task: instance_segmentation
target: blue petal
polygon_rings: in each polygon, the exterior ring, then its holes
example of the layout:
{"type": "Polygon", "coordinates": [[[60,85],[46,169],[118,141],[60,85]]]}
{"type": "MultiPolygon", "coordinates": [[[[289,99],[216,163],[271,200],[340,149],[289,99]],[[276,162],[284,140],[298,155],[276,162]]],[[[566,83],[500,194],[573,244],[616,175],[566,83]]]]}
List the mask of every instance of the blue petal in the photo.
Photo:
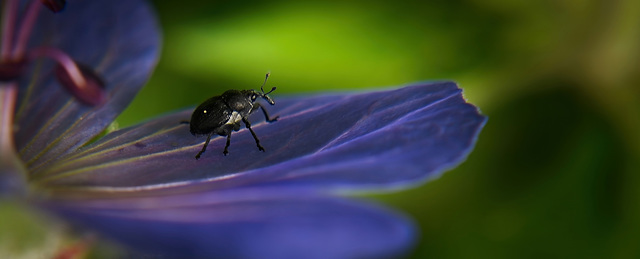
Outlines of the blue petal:
{"type": "Polygon", "coordinates": [[[160,40],[159,31],[152,11],[145,2],[134,0],[71,1],[63,12],[57,13],[42,10],[36,24],[34,34],[29,43],[30,47],[48,46],[62,49],[76,61],[93,69],[104,79],[109,101],[104,105],[98,107],[86,106],[76,100],[58,83],[54,73],[54,61],[44,60],[33,65],[29,74],[32,77],[21,80],[16,123],[19,129],[16,133],[16,144],[22,158],[31,167],[43,166],[85,144],[106,128],[121,111],[127,106],[150,75],[158,56],[160,40]]]}
{"type": "Polygon", "coordinates": [[[126,199],[70,201],[48,201],[46,207],[73,223],[96,231],[137,251],[152,255],[165,255],[183,258],[394,258],[405,252],[413,245],[415,237],[413,225],[401,216],[372,204],[356,203],[341,199],[312,196],[301,193],[272,193],[261,190],[225,191],[205,194],[126,199]]]}
{"type": "Polygon", "coordinates": [[[207,151],[199,161],[193,158],[200,149],[205,138],[191,136],[188,125],[178,124],[182,120],[188,120],[191,111],[178,112],[137,126],[112,133],[101,140],[59,160],[57,164],[36,171],[33,181],[50,188],[91,187],[113,191],[118,190],[161,189],[168,186],[189,188],[220,189],[242,186],[262,185],[275,186],[289,185],[295,187],[305,186],[323,190],[332,189],[395,188],[415,184],[438,175],[443,171],[461,162],[471,150],[486,118],[478,113],[476,107],[465,102],[458,87],[453,82],[419,84],[393,90],[357,94],[325,95],[276,99],[276,105],[267,107],[274,114],[280,115],[280,120],[270,124],[264,123],[263,115],[258,112],[250,118],[266,152],[259,152],[250,133],[245,129],[233,134],[228,156],[221,155],[225,140],[222,136],[212,140],[207,151]]]}

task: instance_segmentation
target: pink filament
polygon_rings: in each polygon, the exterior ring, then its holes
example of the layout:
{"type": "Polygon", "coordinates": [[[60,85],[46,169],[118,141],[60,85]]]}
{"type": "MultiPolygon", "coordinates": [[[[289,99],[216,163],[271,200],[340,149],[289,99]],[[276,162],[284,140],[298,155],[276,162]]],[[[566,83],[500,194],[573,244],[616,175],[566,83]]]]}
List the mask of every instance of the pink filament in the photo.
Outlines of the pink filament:
{"type": "Polygon", "coordinates": [[[2,40],[0,50],[0,60],[4,61],[10,58],[11,50],[14,32],[15,22],[17,11],[17,0],[7,0],[5,3],[2,24],[2,40]]]}
{"type": "Polygon", "coordinates": [[[29,52],[30,59],[41,57],[47,57],[51,58],[55,60],[66,70],[74,84],[82,89],[86,87],[86,81],[80,70],[74,61],[67,54],[60,50],[56,48],[50,47],[39,47],[34,49],[29,52]]]}
{"type": "Polygon", "coordinates": [[[34,0],[30,4],[24,17],[22,21],[17,40],[13,52],[13,57],[17,59],[21,58],[24,54],[27,42],[34,26],[37,16],[42,4],[40,1],[34,0]]]}

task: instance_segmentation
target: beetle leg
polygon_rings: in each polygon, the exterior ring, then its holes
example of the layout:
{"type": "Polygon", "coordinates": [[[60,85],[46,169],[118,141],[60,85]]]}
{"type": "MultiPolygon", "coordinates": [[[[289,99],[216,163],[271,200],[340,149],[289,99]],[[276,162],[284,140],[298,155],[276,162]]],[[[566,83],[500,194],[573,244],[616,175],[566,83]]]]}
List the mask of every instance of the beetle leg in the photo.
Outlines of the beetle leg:
{"type": "Polygon", "coordinates": [[[195,157],[197,161],[204,152],[205,152],[208,145],[210,141],[211,137],[213,134],[214,133],[210,133],[207,138],[203,147],[199,153],[198,153],[195,157]]]}
{"type": "Polygon", "coordinates": [[[260,144],[260,142],[257,136],[251,127],[251,125],[249,121],[245,118],[243,117],[242,119],[245,124],[246,128],[248,128],[250,131],[253,137],[256,142],[256,144],[259,150],[264,152],[265,150],[260,144]]]}
{"type": "Polygon", "coordinates": [[[190,121],[185,120],[183,120],[179,122],[181,123],[179,124],[190,124],[190,121]]]}
{"type": "Polygon", "coordinates": [[[250,114],[259,108],[262,110],[265,117],[266,121],[270,123],[273,122],[278,121],[276,120],[280,117],[279,116],[275,116],[272,120],[270,117],[266,109],[259,103],[254,103],[253,107],[252,108],[250,114]]]}
{"type": "Polygon", "coordinates": [[[229,145],[230,147],[231,133],[230,131],[228,135],[227,134],[226,144],[224,148],[223,153],[225,156],[229,153],[228,150],[229,145]]]}

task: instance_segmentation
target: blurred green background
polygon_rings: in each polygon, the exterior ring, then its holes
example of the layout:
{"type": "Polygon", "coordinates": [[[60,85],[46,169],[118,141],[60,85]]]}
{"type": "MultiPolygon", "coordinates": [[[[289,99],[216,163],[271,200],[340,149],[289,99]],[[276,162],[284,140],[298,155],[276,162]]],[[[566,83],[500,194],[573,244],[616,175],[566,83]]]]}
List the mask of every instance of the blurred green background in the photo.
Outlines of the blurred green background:
{"type": "Polygon", "coordinates": [[[527,1],[520,0],[394,1],[178,1],[156,0],[155,4],[164,33],[164,45],[161,61],[149,83],[117,121],[123,127],[172,110],[197,105],[205,99],[231,88],[254,88],[259,86],[266,71],[272,72],[269,85],[278,86],[277,94],[377,88],[428,80],[450,79],[459,83],[467,99],[490,118],[468,160],[439,179],[412,190],[374,196],[379,200],[411,216],[421,228],[421,238],[412,258],[640,258],[640,75],[640,0],[603,1],[583,0],[527,1]]]}
{"type": "MultiPolygon", "coordinates": [[[[123,127],[178,109],[194,106],[211,96],[232,88],[258,88],[266,71],[272,71],[269,85],[278,86],[275,98],[280,94],[377,88],[402,85],[418,81],[448,79],[459,82],[468,101],[478,106],[489,120],[468,160],[439,179],[411,190],[372,197],[412,217],[420,227],[421,239],[409,258],[640,258],[640,0],[566,0],[544,1],[503,0],[373,1],[179,1],[155,0],[155,4],[164,35],[162,58],[151,80],[117,121],[123,127]]],[[[38,231],[39,225],[22,232],[38,231]]]]}

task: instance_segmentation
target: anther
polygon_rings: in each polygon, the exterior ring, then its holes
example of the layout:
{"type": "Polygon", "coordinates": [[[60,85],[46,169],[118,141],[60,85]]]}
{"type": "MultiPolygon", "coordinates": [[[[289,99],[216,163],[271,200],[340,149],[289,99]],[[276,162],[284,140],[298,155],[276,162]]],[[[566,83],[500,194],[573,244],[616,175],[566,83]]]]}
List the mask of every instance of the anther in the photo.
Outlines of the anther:
{"type": "Polygon", "coordinates": [[[42,4],[43,4],[48,8],[55,13],[59,12],[63,10],[66,4],[66,1],[64,0],[41,0],[42,4]]]}

